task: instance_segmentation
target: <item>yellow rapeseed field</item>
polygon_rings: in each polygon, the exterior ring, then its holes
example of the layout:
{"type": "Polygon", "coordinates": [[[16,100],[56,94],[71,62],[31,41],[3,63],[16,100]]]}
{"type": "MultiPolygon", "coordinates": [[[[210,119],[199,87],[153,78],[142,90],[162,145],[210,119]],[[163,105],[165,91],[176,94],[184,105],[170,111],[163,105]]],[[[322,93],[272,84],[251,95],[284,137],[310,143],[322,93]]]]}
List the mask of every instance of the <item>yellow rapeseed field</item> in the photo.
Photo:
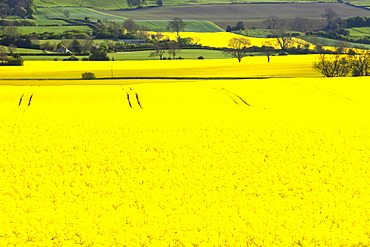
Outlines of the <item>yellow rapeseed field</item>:
{"type": "MultiPolygon", "coordinates": [[[[25,61],[25,65],[21,67],[15,66],[0,69],[0,84],[4,85],[8,83],[7,81],[1,81],[1,79],[26,79],[30,78],[39,79],[76,79],[81,78],[81,74],[87,72],[92,72],[99,78],[111,78],[113,73],[113,77],[198,77],[202,78],[213,77],[322,77],[322,75],[312,68],[312,63],[316,57],[315,55],[291,55],[287,56],[273,56],[270,63],[267,62],[267,58],[263,56],[247,57],[243,58],[240,64],[237,59],[187,60],[155,60],[133,61],[108,61],[104,62],[90,61],[25,61]]],[[[65,80],[64,84],[71,84],[65,80]]],[[[51,80],[49,83],[54,84],[51,80]]],[[[32,81],[27,83],[34,83],[32,81]]],[[[77,82],[70,82],[74,84],[77,82]]]]}
{"type": "MultiPolygon", "coordinates": [[[[368,114],[370,106],[368,78],[359,78],[296,78],[229,80],[136,80],[132,81],[118,80],[105,81],[106,85],[77,85],[80,81],[68,81],[69,85],[62,85],[55,81],[29,81],[29,86],[0,85],[0,246],[24,246],[28,247],[71,246],[206,246],[295,246],[370,246],[370,212],[369,175],[370,139],[368,114]]],[[[1,81],[20,85],[22,81],[1,81]]]]}
{"type": "MultiPolygon", "coordinates": [[[[220,48],[228,47],[229,41],[230,39],[238,37],[246,37],[234,33],[228,32],[179,32],[179,36],[182,38],[192,38],[195,43],[205,46],[220,48]]],[[[276,48],[280,48],[276,42],[276,38],[263,38],[247,37],[250,41],[252,46],[256,46],[260,47],[266,42],[271,42],[276,48]]],[[[176,40],[177,36],[176,32],[162,32],[162,35],[172,40],[176,40]]],[[[304,44],[310,44],[302,39],[297,38],[293,38],[294,42],[293,46],[301,45],[303,47],[304,44]]],[[[151,32],[154,34],[156,32],[151,32]]]]}

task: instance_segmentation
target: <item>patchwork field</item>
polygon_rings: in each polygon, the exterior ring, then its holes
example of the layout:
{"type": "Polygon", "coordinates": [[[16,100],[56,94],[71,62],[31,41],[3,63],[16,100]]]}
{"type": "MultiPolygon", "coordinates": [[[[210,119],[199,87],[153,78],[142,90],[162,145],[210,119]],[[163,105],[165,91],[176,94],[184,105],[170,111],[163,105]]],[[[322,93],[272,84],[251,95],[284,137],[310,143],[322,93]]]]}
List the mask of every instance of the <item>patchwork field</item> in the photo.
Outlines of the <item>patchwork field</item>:
{"type": "Polygon", "coordinates": [[[105,19],[113,21],[123,21],[127,18],[120,17],[105,13],[100,12],[89,8],[75,7],[50,7],[48,8],[38,8],[34,15],[36,19],[41,19],[62,18],[66,18],[64,14],[63,15],[64,11],[68,10],[70,13],[70,19],[77,19],[82,20],[86,17],[90,17],[93,21],[97,21],[99,19],[103,20],[105,19]]]}
{"type": "Polygon", "coordinates": [[[33,26],[31,27],[27,26],[23,27],[18,27],[17,29],[20,34],[24,34],[37,33],[51,32],[56,33],[62,33],[65,31],[75,30],[88,31],[89,31],[91,34],[93,30],[90,27],[86,26],[51,26],[47,27],[43,26],[33,26]]]}
{"type": "Polygon", "coordinates": [[[269,3],[265,4],[240,4],[218,5],[181,6],[166,6],[159,8],[144,8],[133,11],[129,10],[108,11],[102,10],[103,12],[136,20],[170,20],[174,17],[180,17],[185,20],[197,20],[218,21],[225,20],[232,21],[234,25],[236,21],[259,20],[266,19],[268,16],[273,15],[283,18],[294,18],[298,16],[309,18],[318,18],[322,19],[321,15],[324,14],[325,8],[330,8],[336,11],[341,18],[347,18],[353,16],[369,16],[370,14],[368,10],[338,3],[309,3],[301,4],[297,3],[283,4],[274,4],[269,3]]]}
{"type": "Polygon", "coordinates": [[[292,78],[255,80],[122,81],[120,85],[50,86],[0,86],[0,151],[0,246],[258,246],[365,246],[370,244],[369,217],[370,213],[369,174],[370,141],[368,112],[370,106],[368,78],[292,78]]]}

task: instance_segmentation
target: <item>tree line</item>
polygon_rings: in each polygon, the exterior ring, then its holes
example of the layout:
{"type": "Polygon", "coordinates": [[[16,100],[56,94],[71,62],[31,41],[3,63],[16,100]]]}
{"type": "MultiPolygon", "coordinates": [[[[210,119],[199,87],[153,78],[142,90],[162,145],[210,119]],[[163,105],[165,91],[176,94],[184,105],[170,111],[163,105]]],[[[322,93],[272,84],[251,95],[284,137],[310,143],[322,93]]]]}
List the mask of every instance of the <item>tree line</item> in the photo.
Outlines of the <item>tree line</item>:
{"type": "Polygon", "coordinates": [[[9,15],[17,15],[21,17],[22,18],[28,17],[32,17],[32,16],[37,9],[35,4],[33,0],[1,0],[0,3],[0,16],[3,20],[4,19],[9,15]]]}

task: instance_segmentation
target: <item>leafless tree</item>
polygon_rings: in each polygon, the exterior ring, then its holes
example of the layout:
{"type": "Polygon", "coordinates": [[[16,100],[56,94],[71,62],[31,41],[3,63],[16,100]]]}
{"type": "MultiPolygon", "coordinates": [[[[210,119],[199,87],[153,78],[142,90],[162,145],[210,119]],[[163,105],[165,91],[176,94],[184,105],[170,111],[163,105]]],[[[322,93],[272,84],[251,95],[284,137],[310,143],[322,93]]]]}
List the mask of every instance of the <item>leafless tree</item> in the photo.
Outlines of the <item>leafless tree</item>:
{"type": "Polygon", "coordinates": [[[283,30],[277,30],[272,33],[273,37],[275,37],[277,45],[279,45],[281,49],[281,50],[285,50],[289,48],[294,44],[294,40],[292,36],[288,33],[283,30]]]}
{"type": "Polygon", "coordinates": [[[0,3],[0,17],[3,19],[5,19],[8,15],[10,13],[10,9],[8,4],[2,3],[0,3]]]}
{"type": "Polygon", "coordinates": [[[350,71],[349,61],[348,61],[347,57],[339,54],[330,55],[324,54],[320,54],[318,58],[313,64],[313,68],[317,70],[322,74],[327,77],[342,77],[347,75],[350,71]]]}
{"type": "Polygon", "coordinates": [[[63,13],[68,20],[70,16],[70,14],[69,10],[65,10],[63,13]]]}
{"type": "Polygon", "coordinates": [[[267,41],[263,43],[262,50],[262,54],[266,56],[269,64],[270,61],[270,58],[275,52],[274,46],[272,41],[267,41]]]}
{"type": "Polygon", "coordinates": [[[363,52],[353,54],[353,55],[348,56],[349,60],[349,65],[352,71],[352,75],[355,76],[369,76],[370,74],[370,51],[361,51],[363,52]]]}
{"type": "Polygon", "coordinates": [[[271,15],[267,18],[269,19],[264,20],[263,23],[266,27],[266,28],[276,30],[276,29],[280,29],[284,28],[285,24],[285,20],[277,16],[271,15]]]}
{"type": "Polygon", "coordinates": [[[312,27],[312,25],[309,19],[305,18],[297,17],[291,21],[290,26],[292,30],[301,32],[305,32],[309,31],[312,27]]]}
{"type": "Polygon", "coordinates": [[[250,39],[242,37],[238,38],[233,38],[229,40],[228,48],[230,49],[224,51],[223,53],[231,56],[237,58],[240,63],[242,59],[247,53],[247,46],[250,46],[251,44],[250,39]]]}
{"type": "Polygon", "coordinates": [[[172,40],[168,42],[168,51],[167,51],[169,55],[173,57],[174,60],[176,58],[176,54],[178,54],[180,52],[181,48],[178,42],[173,40],[172,40]]]}
{"type": "Polygon", "coordinates": [[[153,44],[154,51],[150,53],[150,57],[154,57],[158,56],[160,59],[161,61],[163,58],[163,56],[166,51],[167,47],[166,44],[157,40],[155,41],[154,42],[154,46],[153,44]]]}
{"type": "Polygon", "coordinates": [[[324,18],[325,18],[328,26],[331,26],[334,21],[339,17],[337,13],[337,12],[330,8],[326,8],[328,9],[325,9],[325,13],[321,16],[324,18]]]}

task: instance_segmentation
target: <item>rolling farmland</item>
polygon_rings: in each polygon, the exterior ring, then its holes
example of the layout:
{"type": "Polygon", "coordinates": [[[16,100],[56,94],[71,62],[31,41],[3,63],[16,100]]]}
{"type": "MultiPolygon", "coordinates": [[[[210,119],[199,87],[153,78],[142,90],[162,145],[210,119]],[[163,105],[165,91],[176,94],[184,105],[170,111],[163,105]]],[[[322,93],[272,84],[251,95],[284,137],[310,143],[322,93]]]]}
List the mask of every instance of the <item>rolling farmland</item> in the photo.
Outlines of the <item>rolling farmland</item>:
{"type": "Polygon", "coordinates": [[[366,78],[300,79],[281,79],[218,81],[169,81],[173,83],[139,81],[134,85],[38,86],[1,86],[0,94],[1,150],[4,155],[0,156],[0,178],[2,189],[0,196],[0,245],[14,244],[31,246],[74,245],[107,246],[116,245],[141,246],[238,246],[242,245],[289,246],[297,243],[301,246],[348,246],[369,243],[369,205],[363,202],[369,200],[368,160],[370,153],[369,119],[363,113],[369,111],[370,103],[368,95],[370,89],[366,78]]]}
{"type": "MultiPolygon", "coordinates": [[[[369,16],[370,14],[368,10],[337,3],[316,3],[304,4],[292,3],[290,4],[246,4],[212,5],[186,6],[166,6],[159,8],[145,8],[132,11],[127,10],[119,11],[109,11],[101,10],[103,12],[127,18],[132,18],[138,20],[171,20],[174,16],[179,17],[185,20],[204,20],[211,21],[217,24],[228,22],[228,24],[234,24],[238,21],[262,20],[267,18],[268,16],[273,15],[283,18],[294,18],[297,16],[313,19],[322,19],[321,16],[326,8],[330,8],[336,11],[341,18],[346,18],[352,16],[369,16]]],[[[226,27],[225,25],[221,25],[219,26],[226,27]]]]}
{"type": "MultiPolygon", "coordinates": [[[[170,60],[147,60],[151,51],[108,53],[116,61],[45,61],[54,57],[44,56],[42,61],[25,60],[24,66],[0,66],[0,246],[51,247],[85,246],[90,247],[134,246],[141,247],[229,247],[233,246],[284,247],[361,247],[370,246],[370,182],[369,178],[370,162],[370,86],[368,77],[325,78],[312,67],[317,55],[272,55],[270,63],[265,56],[247,54],[239,64],[238,59],[223,56],[220,50],[183,50],[177,55],[186,59],[170,60]],[[81,75],[86,72],[94,73],[96,79],[82,80],[81,75]],[[196,59],[200,55],[207,59],[196,59]]],[[[304,17],[321,22],[324,8],[332,8],[343,18],[355,15],[370,16],[367,10],[337,3],[196,5],[210,0],[191,0],[181,3],[195,6],[171,6],[113,11],[86,8],[122,9],[127,7],[125,2],[93,0],[77,1],[35,0],[39,8],[35,15],[38,25],[48,25],[49,18],[64,18],[63,11],[70,11],[70,19],[106,19],[121,24],[127,17],[150,30],[163,31],[168,21],[177,16],[187,21],[187,32],[180,32],[181,38],[192,38],[195,43],[216,48],[227,47],[230,39],[241,35],[223,32],[215,23],[222,27],[241,21],[260,22],[271,14],[285,18],[304,17]]],[[[55,26],[51,27],[21,27],[18,32],[37,31],[61,31],[72,27],[55,26]]],[[[252,45],[259,46],[272,39],[250,38],[252,45]]],[[[176,40],[176,33],[162,32],[165,38],[176,40]]],[[[295,39],[295,46],[307,44],[309,40],[295,39]]],[[[18,48],[17,52],[42,52],[37,50],[18,48]]],[[[52,25],[64,25],[62,20],[49,20],[52,25]]],[[[316,40],[324,45],[333,45],[330,40],[316,40]]],[[[169,0],[166,5],[180,4],[177,0],[169,0]]],[[[359,35],[367,30],[353,29],[359,35]]],[[[224,4],[225,0],[215,0],[211,2],[224,4]]],[[[68,58],[55,54],[56,59],[68,58]]]]}

